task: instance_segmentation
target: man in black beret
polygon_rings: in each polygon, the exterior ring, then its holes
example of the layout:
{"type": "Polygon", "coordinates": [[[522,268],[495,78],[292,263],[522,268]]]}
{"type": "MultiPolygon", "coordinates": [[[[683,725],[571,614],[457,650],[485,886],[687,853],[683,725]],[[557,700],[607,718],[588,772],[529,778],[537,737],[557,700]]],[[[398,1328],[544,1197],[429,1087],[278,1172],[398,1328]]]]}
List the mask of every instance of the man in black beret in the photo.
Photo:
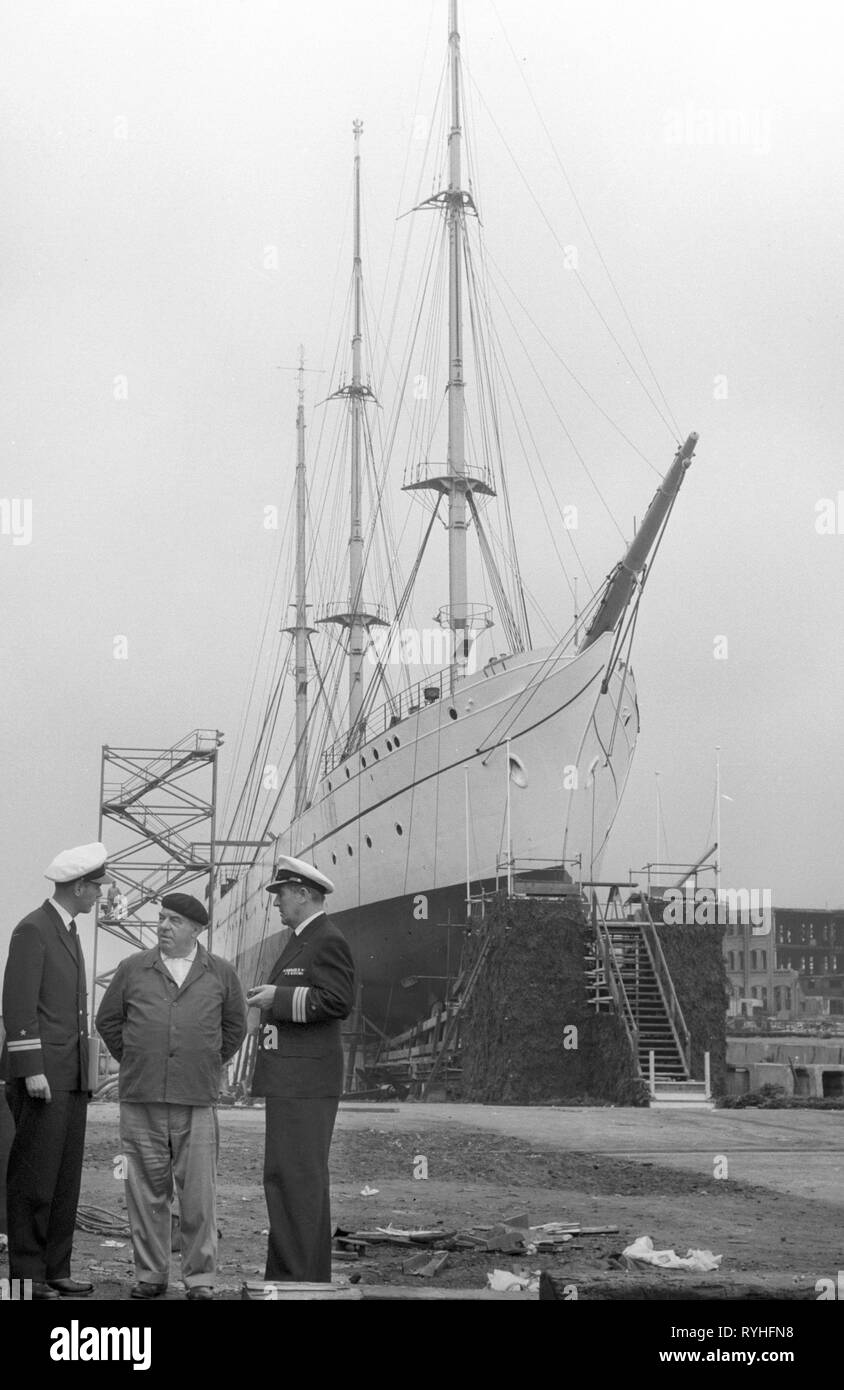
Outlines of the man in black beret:
{"type": "Polygon", "coordinates": [[[174,893],[161,898],[157,947],[129,956],[118,967],[97,1014],[96,1025],[111,1054],[120,1062],[119,1085],[121,1140],[127,1203],[134,1249],[136,1280],[130,1296],[147,1300],[167,1293],[171,1244],[170,1198],[174,1187],[179,1199],[182,1275],[189,1300],[212,1299],[217,1256],[216,1171],[218,1136],[216,1111],[222,1066],[235,1054],[245,1034],[245,1007],[241,988],[232,965],[201,947],[197,938],[209,921],[203,904],[188,894],[174,893]]]}

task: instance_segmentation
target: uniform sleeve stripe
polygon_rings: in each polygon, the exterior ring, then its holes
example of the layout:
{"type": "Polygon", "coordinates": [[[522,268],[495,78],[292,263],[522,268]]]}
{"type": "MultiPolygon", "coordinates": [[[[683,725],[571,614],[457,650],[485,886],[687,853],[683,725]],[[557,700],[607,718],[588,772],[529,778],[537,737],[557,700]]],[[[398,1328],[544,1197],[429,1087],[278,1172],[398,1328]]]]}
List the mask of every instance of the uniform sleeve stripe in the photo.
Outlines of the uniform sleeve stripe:
{"type": "Polygon", "coordinates": [[[306,1011],[307,999],[309,991],[308,987],[298,987],[294,989],[292,1004],[292,1018],[294,1022],[302,1023],[306,1023],[306,1011]]]}
{"type": "Polygon", "coordinates": [[[7,1047],[8,1051],[36,1050],[41,1048],[41,1042],[39,1038],[34,1040],[22,1040],[7,1041],[7,1047]]]}

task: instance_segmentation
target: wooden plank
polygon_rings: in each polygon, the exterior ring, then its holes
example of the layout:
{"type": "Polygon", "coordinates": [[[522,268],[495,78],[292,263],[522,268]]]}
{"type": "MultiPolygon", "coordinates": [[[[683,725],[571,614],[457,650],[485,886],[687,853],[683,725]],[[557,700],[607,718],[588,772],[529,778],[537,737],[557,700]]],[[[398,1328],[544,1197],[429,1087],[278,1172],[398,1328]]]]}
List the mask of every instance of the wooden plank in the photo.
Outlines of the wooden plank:
{"type": "Polygon", "coordinates": [[[541,1301],[575,1301],[571,1291],[576,1290],[577,1301],[698,1301],[817,1300],[813,1281],[804,1286],[795,1286],[784,1274],[750,1273],[737,1272],[726,1276],[723,1272],[700,1273],[653,1269],[596,1274],[592,1272],[579,1276],[575,1266],[562,1270],[541,1272],[539,1297],[541,1301]]]}
{"type": "Polygon", "coordinates": [[[524,1292],[501,1292],[488,1289],[466,1289],[408,1286],[359,1285],[340,1287],[324,1284],[265,1283],[250,1282],[242,1284],[241,1299],[251,1301],[441,1301],[538,1301],[538,1295],[524,1292]]]}

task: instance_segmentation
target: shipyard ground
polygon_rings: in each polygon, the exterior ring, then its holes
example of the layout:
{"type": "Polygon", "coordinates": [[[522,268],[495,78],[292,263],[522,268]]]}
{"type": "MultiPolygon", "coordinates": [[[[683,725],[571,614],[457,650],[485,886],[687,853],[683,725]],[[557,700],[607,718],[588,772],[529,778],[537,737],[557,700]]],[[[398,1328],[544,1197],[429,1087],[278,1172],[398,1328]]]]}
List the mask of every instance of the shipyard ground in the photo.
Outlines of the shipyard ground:
{"type": "MultiPolygon", "coordinates": [[[[616,1255],[639,1235],[649,1235],[657,1248],[704,1248],[723,1256],[720,1272],[709,1277],[725,1288],[758,1277],[774,1297],[791,1297],[844,1269],[844,1114],[807,1111],[693,1111],[682,1114],[643,1109],[537,1109],[390,1103],[341,1107],[332,1153],[333,1219],[347,1230],[399,1227],[489,1228],[501,1218],[525,1211],[533,1224],[553,1221],[620,1227],[617,1235],[583,1237],[564,1246],[560,1254],[525,1257],[455,1251],[435,1280],[437,1287],[483,1287],[492,1268],[563,1269],[574,1283],[612,1274],[635,1296],[636,1275],[622,1270],[616,1255]]],[[[262,1186],[263,1112],[259,1107],[220,1110],[219,1224],[221,1235],[218,1297],[236,1299],[244,1282],[263,1277],[266,1216],[262,1186]]],[[[97,1103],[90,1111],[82,1203],[118,1214],[122,1212],[122,1183],[115,1176],[119,1151],[117,1105],[97,1103]]],[[[132,1279],[131,1247],[126,1239],[79,1232],[75,1242],[74,1275],[95,1280],[94,1301],[126,1298],[132,1279]]],[[[397,1247],[373,1246],[367,1259],[337,1267],[371,1284],[420,1284],[419,1278],[402,1270],[408,1253],[397,1247]]],[[[174,1257],[170,1298],[183,1298],[174,1257]]]]}

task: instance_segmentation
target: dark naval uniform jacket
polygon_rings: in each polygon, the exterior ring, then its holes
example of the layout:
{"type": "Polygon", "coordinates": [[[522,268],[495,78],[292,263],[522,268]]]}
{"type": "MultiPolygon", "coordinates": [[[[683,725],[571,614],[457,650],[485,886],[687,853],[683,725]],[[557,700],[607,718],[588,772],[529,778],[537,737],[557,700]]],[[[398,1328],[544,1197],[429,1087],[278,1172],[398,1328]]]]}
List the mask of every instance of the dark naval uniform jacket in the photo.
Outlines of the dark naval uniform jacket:
{"type": "Polygon", "coordinates": [[[350,1014],[354,1001],[354,967],[350,949],[341,931],[323,914],[309,922],[299,935],[291,934],[266,982],[275,986],[275,997],[271,1008],[262,1012],[258,1036],[258,1049],[252,1085],[253,1095],[294,1099],[339,1097],[342,1090],[343,1061],[340,1023],[350,1014]]]}
{"type": "Polygon", "coordinates": [[[45,1074],[52,1092],[89,1091],[87,1001],[84,960],[77,935],[70,932],[49,900],[22,919],[12,934],[4,979],[2,1008],[6,1039],[0,1057],[0,1076],[5,1082],[45,1074]]]}

